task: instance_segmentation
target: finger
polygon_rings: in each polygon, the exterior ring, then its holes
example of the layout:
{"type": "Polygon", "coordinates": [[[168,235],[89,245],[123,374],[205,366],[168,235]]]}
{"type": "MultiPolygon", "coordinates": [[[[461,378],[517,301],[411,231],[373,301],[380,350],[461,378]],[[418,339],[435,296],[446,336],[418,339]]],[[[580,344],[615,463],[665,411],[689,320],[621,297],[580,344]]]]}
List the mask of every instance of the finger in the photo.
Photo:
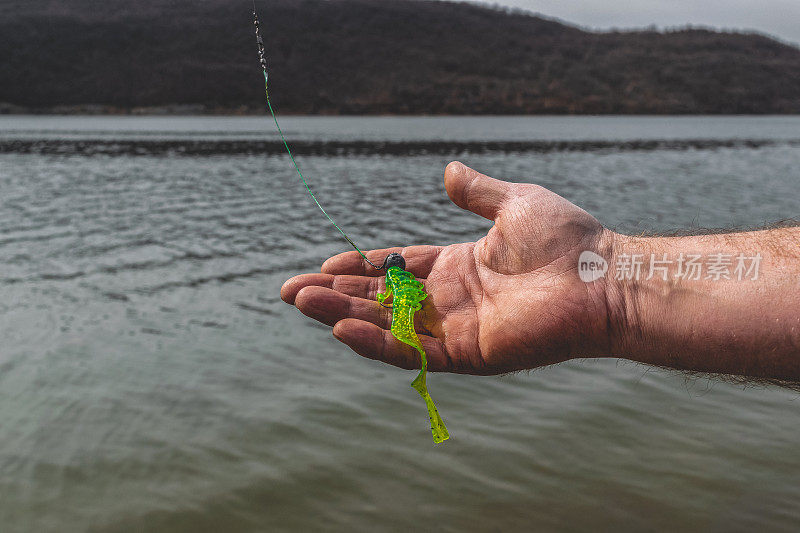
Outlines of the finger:
{"type": "Polygon", "coordinates": [[[446,167],[444,179],[446,191],[453,202],[460,207],[475,213],[490,220],[494,220],[500,210],[510,194],[513,184],[486,176],[454,160],[446,167]]]}
{"type": "Polygon", "coordinates": [[[380,327],[388,329],[391,323],[391,309],[381,306],[378,302],[349,296],[328,288],[313,286],[309,286],[300,290],[295,299],[295,304],[300,311],[307,316],[325,324],[332,326],[342,319],[349,318],[356,318],[364,321],[368,321],[380,327]]]}
{"type": "Polygon", "coordinates": [[[370,300],[374,300],[381,284],[379,278],[371,277],[344,275],[335,276],[330,274],[313,273],[299,275],[287,280],[281,288],[281,297],[286,303],[294,304],[298,292],[306,287],[315,286],[328,288],[344,294],[370,300]]]}
{"type": "MultiPolygon", "coordinates": [[[[369,322],[356,319],[345,319],[337,322],[332,332],[337,339],[347,345],[358,354],[366,358],[383,361],[394,366],[406,369],[417,369],[421,368],[420,356],[416,349],[399,341],[392,336],[390,332],[369,322]]],[[[452,366],[441,342],[436,338],[425,335],[418,335],[426,353],[429,371],[449,371],[452,366]]]]}
{"type": "MultiPolygon", "coordinates": [[[[404,248],[397,247],[365,252],[366,256],[374,263],[380,265],[390,253],[401,253],[406,262],[406,269],[417,277],[424,278],[428,276],[443,247],[425,245],[421,246],[412,246],[404,248]]],[[[365,262],[357,252],[353,251],[334,256],[323,262],[322,273],[340,275],[344,274],[376,277],[384,275],[385,271],[376,269],[365,262]]]]}

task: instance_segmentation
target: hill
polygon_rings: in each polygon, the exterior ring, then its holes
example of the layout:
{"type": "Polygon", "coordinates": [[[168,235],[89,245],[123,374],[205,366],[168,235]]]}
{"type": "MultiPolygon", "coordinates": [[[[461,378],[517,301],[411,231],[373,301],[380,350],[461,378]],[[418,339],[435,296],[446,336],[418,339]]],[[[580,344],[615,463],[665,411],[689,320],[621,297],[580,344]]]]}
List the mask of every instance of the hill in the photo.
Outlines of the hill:
{"type": "MultiPolygon", "coordinates": [[[[259,6],[270,65],[271,95],[282,113],[367,114],[654,113],[800,113],[800,49],[757,34],[688,29],[677,31],[589,32],[553,20],[471,4],[407,0],[261,0],[259,6]]],[[[92,109],[115,112],[169,106],[174,111],[217,112],[261,112],[262,89],[256,57],[250,6],[247,2],[167,0],[86,0],[71,4],[60,0],[7,0],[0,5],[0,97],[6,110],[73,111],[92,109]]]]}

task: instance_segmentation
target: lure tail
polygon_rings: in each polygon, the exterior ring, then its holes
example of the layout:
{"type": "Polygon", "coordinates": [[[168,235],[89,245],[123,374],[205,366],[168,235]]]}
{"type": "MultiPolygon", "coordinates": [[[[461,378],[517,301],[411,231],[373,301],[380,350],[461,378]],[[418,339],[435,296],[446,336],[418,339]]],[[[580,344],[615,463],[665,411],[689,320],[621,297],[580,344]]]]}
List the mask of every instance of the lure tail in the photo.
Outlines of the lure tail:
{"type": "Polygon", "coordinates": [[[431,425],[431,430],[434,442],[437,444],[449,439],[449,433],[427,389],[426,383],[427,367],[427,357],[413,326],[413,316],[419,308],[419,304],[415,306],[398,306],[405,309],[405,314],[399,308],[395,309],[391,331],[392,335],[402,342],[415,348],[420,355],[421,363],[421,369],[416,378],[412,381],[411,385],[425,401],[431,425]]]}
{"type": "Polygon", "coordinates": [[[433,439],[436,444],[441,443],[449,438],[449,434],[445,425],[431,397],[428,392],[426,384],[427,365],[425,351],[418,348],[423,363],[423,367],[415,379],[411,382],[411,387],[415,389],[425,401],[429,415],[433,439]]]}

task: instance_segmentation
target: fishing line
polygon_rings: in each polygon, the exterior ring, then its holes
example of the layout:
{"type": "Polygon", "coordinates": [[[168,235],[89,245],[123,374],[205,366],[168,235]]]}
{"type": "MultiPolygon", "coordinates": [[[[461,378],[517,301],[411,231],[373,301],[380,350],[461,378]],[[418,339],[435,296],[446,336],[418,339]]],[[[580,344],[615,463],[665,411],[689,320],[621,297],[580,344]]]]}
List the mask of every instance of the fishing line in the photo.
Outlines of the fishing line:
{"type": "Polygon", "coordinates": [[[253,0],[253,11],[255,31],[258,48],[259,62],[261,66],[265,83],[265,94],[267,107],[273,119],[280,137],[297,173],[301,179],[307,191],[317,206],[326,217],[348,242],[360,255],[366,262],[377,270],[381,270],[384,266],[379,266],[369,260],[363,252],[345,232],[340,227],[325,210],[317,199],[306,180],[299,167],[283,133],[271,103],[269,94],[268,81],[268,77],[263,39],[260,34],[260,26],[258,16],[256,10],[255,0],[253,0]]]}
{"type": "Polygon", "coordinates": [[[370,261],[358,247],[327,213],[315,196],[302,173],[286,140],[278,121],[269,97],[268,76],[263,42],[259,28],[259,21],[256,11],[255,0],[253,0],[253,13],[259,60],[264,75],[266,103],[288,154],[307,191],[321,211],[368,264],[378,270],[386,269],[385,281],[386,292],[377,294],[376,297],[381,306],[392,308],[391,335],[397,340],[416,349],[420,357],[420,372],[411,384],[425,402],[431,426],[431,432],[434,443],[440,443],[450,438],[448,431],[428,391],[426,383],[427,367],[427,355],[414,327],[414,319],[416,312],[422,309],[422,303],[428,296],[423,283],[416,279],[412,273],[405,270],[406,266],[405,260],[400,253],[388,254],[381,267],[370,261]],[[389,298],[393,299],[391,307],[385,303],[389,298]]]}

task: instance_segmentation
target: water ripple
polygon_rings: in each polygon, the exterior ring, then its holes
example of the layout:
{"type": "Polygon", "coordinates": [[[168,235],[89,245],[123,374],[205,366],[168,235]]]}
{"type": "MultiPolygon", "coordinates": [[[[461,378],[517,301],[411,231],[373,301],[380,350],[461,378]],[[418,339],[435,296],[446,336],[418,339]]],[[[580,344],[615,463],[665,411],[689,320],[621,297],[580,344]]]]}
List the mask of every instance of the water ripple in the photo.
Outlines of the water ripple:
{"type": "MultiPolygon", "coordinates": [[[[38,144],[27,151],[63,150],[67,155],[0,153],[0,265],[0,315],[3,319],[0,365],[0,511],[4,530],[124,530],[359,530],[366,519],[401,531],[432,523],[444,531],[542,528],[552,530],[792,529],[797,521],[800,421],[796,395],[775,389],[745,390],[727,385],[686,384],[682,376],[609,361],[576,361],[524,375],[488,378],[431,374],[428,384],[454,437],[446,446],[431,447],[425,409],[409,384],[414,374],[359,358],[332,339],[328,326],[316,325],[279,300],[280,285],[291,275],[318,270],[324,259],[349,247],[309,199],[285,157],[237,154],[244,144],[187,144],[204,157],[150,155],[169,145],[148,136],[152,147],[128,156],[125,142],[104,146],[104,156],[84,140],[82,157],[73,144],[38,144]]],[[[667,231],[676,227],[750,225],[797,215],[800,147],[793,141],[758,144],[738,142],[622,145],[611,137],[603,144],[541,144],[539,151],[509,151],[496,144],[463,153],[464,162],[496,177],[540,183],[592,212],[606,225],[629,231],[667,231]]],[[[321,203],[362,247],[469,241],[484,235],[491,223],[451,205],[442,187],[442,172],[453,146],[419,155],[300,156],[300,163],[321,203]]],[[[307,150],[376,150],[375,145],[311,145],[307,150]]],[[[752,139],[767,138],[777,118],[763,118],[765,126],[745,133],[752,139]]],[[[416,154],[414,144],[380,146],[416,154]]],[[[260,142],[253,152],[274,149],[260,142]]]]}

